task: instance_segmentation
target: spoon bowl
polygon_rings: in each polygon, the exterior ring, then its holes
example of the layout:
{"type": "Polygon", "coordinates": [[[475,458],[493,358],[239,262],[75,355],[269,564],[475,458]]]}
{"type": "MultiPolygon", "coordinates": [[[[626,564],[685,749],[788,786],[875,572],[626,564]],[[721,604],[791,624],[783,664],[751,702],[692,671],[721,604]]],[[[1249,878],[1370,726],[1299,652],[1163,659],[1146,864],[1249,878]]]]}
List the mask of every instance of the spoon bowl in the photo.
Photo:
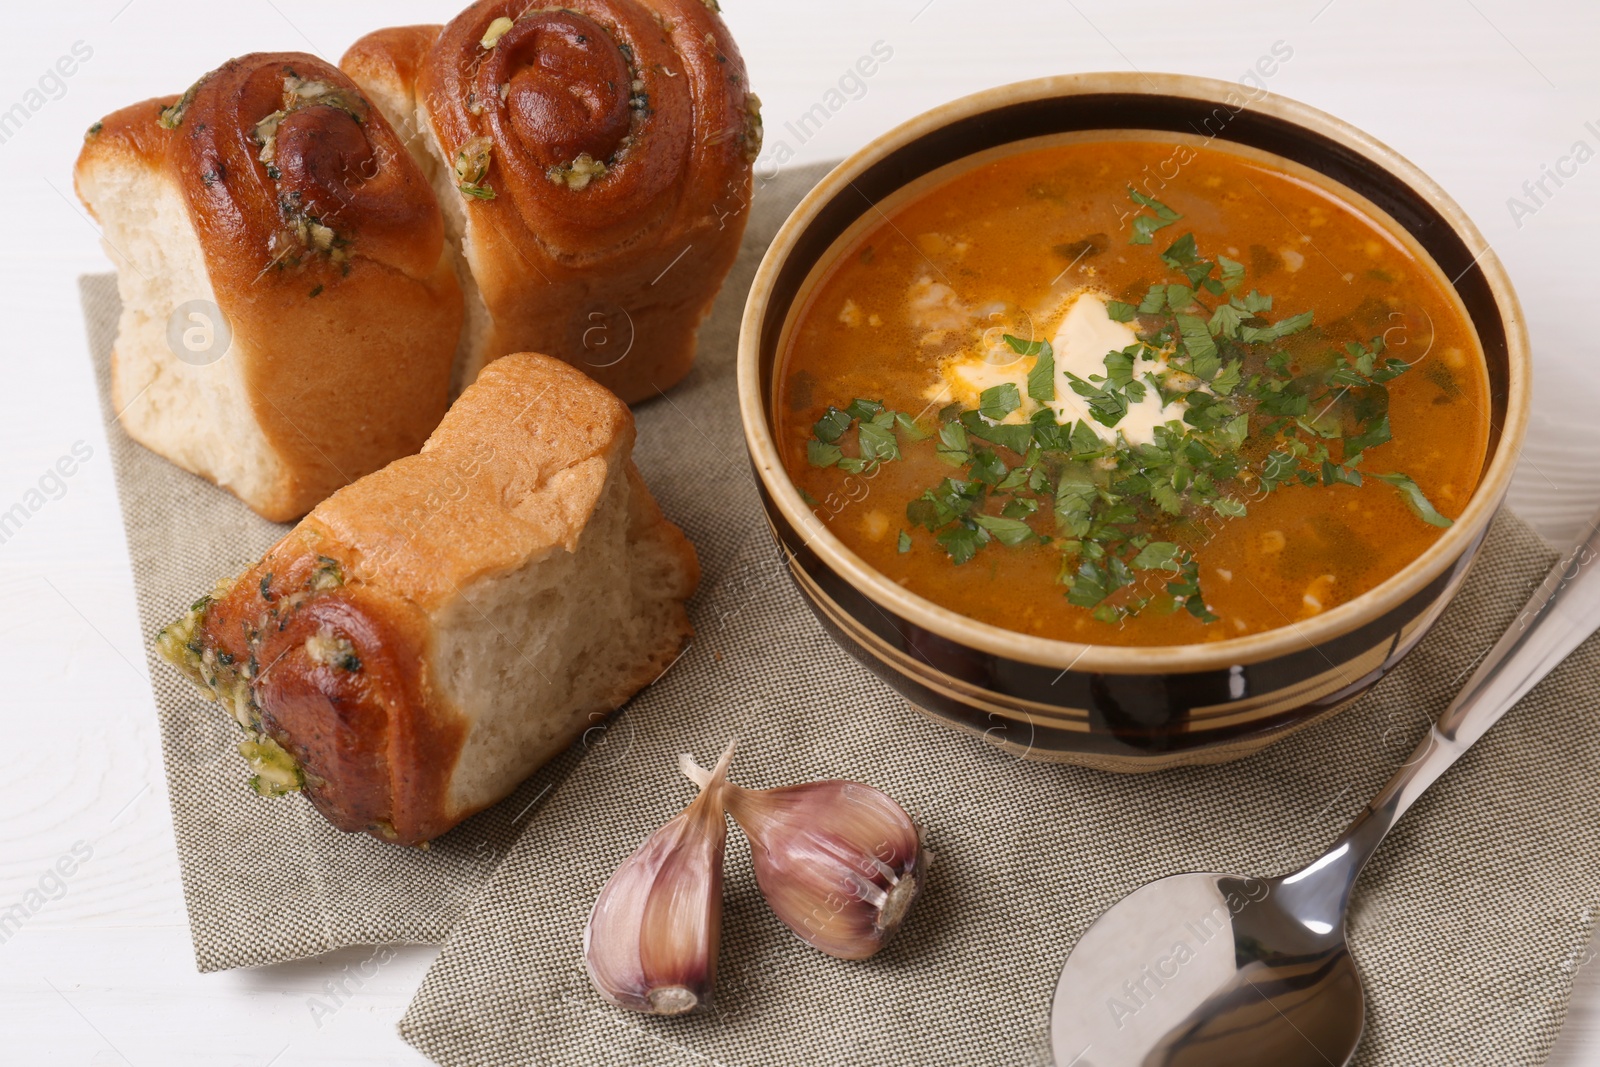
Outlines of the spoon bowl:
{"type": "Polygon", "coordinates": [[[1364,1023],[1363,990],[1340,923],[1325,922],[1328,889],[1312,876],[1295,881],[1210,873],[1170,876],[1140,887],[1097,920],[1082,936],[1063,970],[1050,1017],[1058,1067],[1194,1067],[1225,1063],[1239,1067],[1279,1067],[1301,1063],[1346,1064],[1359,1043],[1364,1023]]]}

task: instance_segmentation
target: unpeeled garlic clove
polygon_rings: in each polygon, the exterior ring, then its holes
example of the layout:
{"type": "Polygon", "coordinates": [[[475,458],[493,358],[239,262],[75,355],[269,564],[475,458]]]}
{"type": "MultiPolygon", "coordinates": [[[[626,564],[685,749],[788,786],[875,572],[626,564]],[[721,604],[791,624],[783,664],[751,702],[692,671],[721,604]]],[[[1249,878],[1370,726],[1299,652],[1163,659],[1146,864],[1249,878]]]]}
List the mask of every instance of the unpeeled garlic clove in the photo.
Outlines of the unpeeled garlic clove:
{"type": "MultiPolygon", "coordinates": [[[[918,826],[892,798],[872,787],[856,782],[831,780],[764,790],[748,790],[725,782],[722,801],[749,838],[758,885],[775,914],[798,936],[827,954],[848,960],[873,956],[891,940],[919,892],[930,857],[922,848],[918,826]]],[[[684,773],[698,781],[709,781],[708,774],[685,757],[679,760],[684,773]]]]}
{"type": "Polygon", "coordinates": [[[724,777],[733,753],[732,744],[701,783],[701,792],[679,815],[649,837],[612,875],[596,900],[584,933],[584,953],[590,979],[603,998],[618,1007],[651,1014],[676,1015],[692,1011],[709,1001],[714,985],[721,930],[724,850],[727,830],[723,812],[724,777]]]}

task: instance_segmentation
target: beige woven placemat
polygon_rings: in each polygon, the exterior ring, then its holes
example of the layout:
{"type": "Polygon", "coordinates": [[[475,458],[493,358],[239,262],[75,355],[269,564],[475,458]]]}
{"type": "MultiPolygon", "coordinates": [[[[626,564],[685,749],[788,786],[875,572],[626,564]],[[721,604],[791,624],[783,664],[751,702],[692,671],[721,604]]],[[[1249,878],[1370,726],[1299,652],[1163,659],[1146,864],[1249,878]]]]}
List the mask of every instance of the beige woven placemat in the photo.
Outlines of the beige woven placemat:
{"type": "MultiPolygon", "coordinates": [[[[151,661],[186,896],[201,969],[288,959],[347,944],[450,938],[401,1025],[402,1036],[443,1064],[1007,1064],[1045,1061],[1045,1016],[1056,973],[1075,936],[1103,908],[1142,881],[1179,870],[1283,871],[1315,855],[1394,769],[1477,656],[1510,621],[1554,557],[1549,548],[1510,515],[1498,520],[1467,586],[1429,639],[1372,695],[1341,716],[1240,764],[1133,777],[1024,763],[927,721],[833,646],[790,587],[759,512],[738,425],[731,370],[737,319],[757,259],[788,210],[821,171],[787,173],[761,190],[742,256],[705,333],[698,369],[686,383],[639,410],[641,467],[668,512],[698,544],[708,574],[692,607],[699,635],[678,665],[598,734],[531,780],[513,797],[417,854],[331,830],[299,798],[265,802],[244,789],[230,725],[160,662],[151,661]],[[642,1019],[604,1007],[585,980],[578,943],[589,905],[614,866],[693,793],[672,768],[679,750],[710,758],[735,734],[742,740],[734,775],[747,786],[851,776],[886,787],[920,819],[937,854],[928,888],[900,939],[878,959],[852,965],[820,956],[777,925],[756,893],[741,836],[732,834],[719,1000],[709,1016],[675,1020],[642,1019]]],[[[1600,893],[1600,832],[1590,798],[1600,767],[1594,696],[1600,652],[1593,640],[1493,731],[1415,807],[1370,867],[1358,891],[1351,933],[1369,995],[1369,1034],[1359,1064],[1539,1064],[1558,1030],[1600,893]]],[[[279,533],[227,497],[138,448],[109,426],[144,627],[150,634],[212,580],[253,560],[279,533]]],[[[102,386],[116,306],[109,278],[85,279],[85,305],[102,386]]]]}
{"type": "MultiPolygon", "coordinates": [[[[1513,619],[1555,555],[1515,517],[1501,516],[1466,587],[1431,636],[1374,694],[1340,716],[1240,764],[1130,777],[1023,762],[926,720],[841,651],[820,629],[787,580],[748,483],[729,366],[731,322],[718,321],[684,411],[699,428],[648,425],[700,455],[699,478],[727,486],[717,522],[751,531],[734,553],[727,541],[700,546],[722,575],[694,604],[698,638],[672,672],[627,707],[614,728],[626,743],[580,763],[549,797],[450,938],[400,1025],[402,1036],[441,1064],[797,1065],[1043,1064],[1047,1013],[1057,973],[1075,937],[1104,907],[1145,880],[1192,869],[1279,873],[1322,850],[1400,763],[1476,658],[1513,619]],[[742,835],[731,834],[721,972],[715,1009],[700,1018],[650,1019],[607,1008],[586,982],[579,943],[588,910],[611,870],[694,793],[673,767],[680,750],[710,760],[735,735],[741,740],[733,776],[752,787],[828,777],[860,778],[890,791],[922,822],[936,857],[926,892],[899,939],[877,959],[852,964],[821,956],[778,925],[756,892],[742,835]]],[[[1351,938],[1367,984],[1370,1030],[1359,1064],[1537,1064],[1555,1039],[1600,893],[1600,832],[1593,799],[1600,762],[1594,683],[1600,676],[1600,643],[1592,641],[1489,734],[1407,817],[1365,874],[1355,906],[1351,938]]],[[[767,238],[816,173],[784,176],[757,198],[752,238],[767,238]]],[[[750,277],[747,255],[720,313],[731,312],[750,277]]]]}

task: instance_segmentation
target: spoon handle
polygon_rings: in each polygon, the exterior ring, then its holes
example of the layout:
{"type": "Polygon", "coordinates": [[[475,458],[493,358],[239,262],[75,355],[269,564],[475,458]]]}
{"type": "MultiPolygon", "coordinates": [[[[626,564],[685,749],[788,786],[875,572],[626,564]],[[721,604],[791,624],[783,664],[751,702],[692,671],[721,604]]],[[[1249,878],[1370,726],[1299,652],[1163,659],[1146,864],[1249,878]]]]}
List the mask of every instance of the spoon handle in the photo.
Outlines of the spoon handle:
{"type": "Polygon", "coordinates": [[[1422,794],[1514,705],[1589,636],[1600,629],[1600,516],[1598,512],[1587,524],[1584,535],[1550,572],[1513,624],[1481,660],[1472,676],[1406,761],[1318,864],[1326,865],[1335,854],[1351,884],[1388,831],[1422,794]]]}

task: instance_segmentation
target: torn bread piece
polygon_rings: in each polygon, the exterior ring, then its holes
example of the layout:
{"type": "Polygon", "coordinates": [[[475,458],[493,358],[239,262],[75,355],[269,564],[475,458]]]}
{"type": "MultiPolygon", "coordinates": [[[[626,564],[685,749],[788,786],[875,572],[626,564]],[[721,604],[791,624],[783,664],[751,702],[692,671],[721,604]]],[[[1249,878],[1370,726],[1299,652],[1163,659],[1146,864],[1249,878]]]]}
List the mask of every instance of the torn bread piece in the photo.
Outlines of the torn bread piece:
{"type": "Polygon", "coordinates": [[[697,556],[682,532],[662,515],[630,459],[635,425],[621,400],[559,359],[524,353],[497,360],[463,393],[418,455],[401,459],[333,494],[238,579],[223,583],[157,637],[159,650],[240,722],[257,792],[270,795],[301,789],[334,826],[409,845],[421,844],[509,794],[521,781],[666,670],[692,635],[684,604],[699,580],[697,556]]]}

